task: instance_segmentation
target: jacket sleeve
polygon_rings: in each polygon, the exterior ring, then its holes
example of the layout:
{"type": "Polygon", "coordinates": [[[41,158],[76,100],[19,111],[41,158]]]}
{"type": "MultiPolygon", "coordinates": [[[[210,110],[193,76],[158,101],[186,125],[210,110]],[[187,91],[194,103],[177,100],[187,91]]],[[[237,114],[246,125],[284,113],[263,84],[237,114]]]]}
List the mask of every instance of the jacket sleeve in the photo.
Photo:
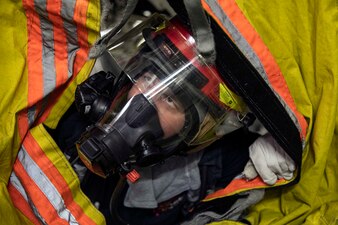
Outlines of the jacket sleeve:
{"type": "MultiPolygon", "coordinates": [[[[9,194],[11,187],[9,180],[19,150],[22,142],[30,128],[46,120],[50,112],[54,110],[50,105],[55,104],[63,90],[70,90],[67,85],[74,80],[85,65],[87,69],[91,67],[88,62],[88,53],[90,47],[98,37],[100,25],[99,0],[71,1],[48,1],[40,0],[36,1],[24,0],[22,1],[3,1],[0,11],[1,22],[0,29],[1,34],[0,49],[0,65],[2,73],[0,77],[0,96],[1,100],[0,113],[0,218],[6,218],[7,224],[29,224],[37,220],[23,216],[13,205],[14,201],[9,194]]],[[[57,114],[48,121],[49,124],[55,124],[62,112],[60,108],[57,114]]],[[[68,98],[63,108],[63,112],[72,98],[68,98]]],[[[89,75],[89,70],[83,76],[89,75]]]]}

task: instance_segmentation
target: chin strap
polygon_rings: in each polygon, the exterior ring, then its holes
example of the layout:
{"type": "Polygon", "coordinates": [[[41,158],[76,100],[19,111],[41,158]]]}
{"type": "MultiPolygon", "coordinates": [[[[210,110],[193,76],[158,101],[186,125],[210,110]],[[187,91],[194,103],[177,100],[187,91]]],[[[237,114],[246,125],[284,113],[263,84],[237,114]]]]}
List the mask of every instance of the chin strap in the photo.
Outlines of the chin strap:
{"type": "Polygon", "coordinates": [[[214,64],[216,59],[216,55],[215,44],[213,34],[207,17],[204,11],[200,1],[192,0],[184,0],[184,4],[187,11],[194,39],[195,39],[198,52],[207,60],[207,63],[214,64]]]}

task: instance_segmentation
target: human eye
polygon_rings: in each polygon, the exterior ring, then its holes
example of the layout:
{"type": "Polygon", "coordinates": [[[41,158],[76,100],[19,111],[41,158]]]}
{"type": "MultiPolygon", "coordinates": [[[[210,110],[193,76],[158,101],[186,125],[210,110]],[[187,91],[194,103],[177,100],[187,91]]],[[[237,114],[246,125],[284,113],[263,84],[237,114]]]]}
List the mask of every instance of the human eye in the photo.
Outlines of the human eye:
{"type": "Polygon", "coordinates": [[[174,100],[171,96],[167,96],[166,98],[166,102],[169,104],[175,104],[174,100]]]}
{"type": "Polygon", "coordinates": [[[163,102],[165,102],[170,108],[175,109],[179,109],[179,105],[176,99],[171,95],[164,93],[161,97],[163,102]]]}

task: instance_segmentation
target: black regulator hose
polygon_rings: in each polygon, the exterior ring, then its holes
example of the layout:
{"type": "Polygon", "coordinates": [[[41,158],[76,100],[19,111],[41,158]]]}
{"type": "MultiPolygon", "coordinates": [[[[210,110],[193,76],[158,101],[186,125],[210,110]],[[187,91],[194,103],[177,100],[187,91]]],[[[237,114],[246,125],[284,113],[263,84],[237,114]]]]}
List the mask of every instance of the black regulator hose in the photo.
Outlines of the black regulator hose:
{"type": "Polygon", "coordinates": [[[122,193],[125,188],[127,184],[127,181],[125,177],[121,176],[113,192],[110,200],[110,204],[109,208],[112,219],[113,224],[120,225],[129,225],[129,223],[125,221],[124,220],[124,219],[120,217],[118,210],[120,198],[122,194],[122,193]]]}

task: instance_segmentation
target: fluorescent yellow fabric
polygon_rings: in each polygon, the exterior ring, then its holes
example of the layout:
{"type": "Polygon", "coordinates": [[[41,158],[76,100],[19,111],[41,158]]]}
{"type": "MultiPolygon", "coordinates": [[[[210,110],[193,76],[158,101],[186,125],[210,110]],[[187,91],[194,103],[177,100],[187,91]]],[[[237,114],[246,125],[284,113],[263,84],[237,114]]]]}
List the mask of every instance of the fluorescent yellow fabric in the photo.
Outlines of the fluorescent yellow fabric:
{"type": "MultiPolygon", "coordinates": [[[[313,225],[324,224],[338,224],[338,119],[337,115],[338,95],[338,73],[337,69],[338,61],[337,38],[337,0],[315,0],[311,1],[303,0],[292,1],[266,0],[257,1],[253,0],[236,0],[246,16],[258,32],[276,59],[286,79],[299,111],[306,116],[309,122],[309,131],[307,137],[307,144],[303,154],[303,163],[300,184],[278,190],[268,190],[265,199],[252,208],[247,219],[253,224],[286,224],[290,225],[303,224],[313,225]]],[[[226,220],[215,224],[229,224],[226,220]]]]}
{"type": "Polygon", "coordinates": [[[6,218],[8,224],[24,224],[24,218],[20,216],[12,205],[7,189],[7,185],[13,163],[19,147],[19,140],[16,131],[16,123],[15,114],[26,106],[27,102],[27,70],[25,62],[27,40],[26,19],[22,6],[21,1],[2,1],[0,11],[0,31],[1,35],[0,46],[0,66],[2,73],[0,77],[0,97],[1,101],[0,110],[0,194],[0,218],[6,218]]]}
{"type": "MultiPolygon", "coordinates": [[[[21,1],[10,1],[6,0],[1,2],[0,13],[0,66],[1,70],[0,83],[0,97],[1,101],[0,108],[0,216],[1,220],[7,224],[30,224],[30,221],[17,210],[13,205],[7,189],[8,180],[13,168],[13,164],[20,146],[20,139],[18,133],[17,113],[27,108],[27,94],[28,90],[27,85],[28,76],[27,67],[27,21],[24,8],[21,1]]],[[[87,16],[86,25],[88,28],[88,42],[93,43],[97,38],[99,27],[99,0],[91,0],[87,10],[87,16]]],[[[82,74],[78,79],[83,79],[87,76],[91,68],[92,62],[85,64],[86,70],[82,70],[82,74]]],[[[103,216],[96,214],[99,212],[88,212],[93,216],[103,216]]],[[[74,89],[73,85],[66,90],[74,89]]],[[[65,110],[63,106],[59,111],[65,110]]],[[[53,117],[54,121],[59,118],[53,117]]]]}
{"type": "MultiPolygon", "coordinates": [[[[262,202],[251,208],[248,220],[253,224],[338,224],[338,176],[336,171],[338,163],[338,128],[337,107],[338,102],[337,41],[337,4],[335,0],[315,0],[311,1],[301,0],[291,1],[269,0],[237,0],[240,7],[261,36],[275,57],[285,77],[297,105],[298,110],[306,116],[309,122],[308,143],[304,151],[302,172],[300,183],[294,186],[277,190],[268,190],[265,198],[262,202]]],[[[27,103],[27,86],[26,49],[27,41],[26,18],[20,1],[2,1],[0,9],[0,31],[1,35],[0,48],[0,66],[1,70],[0,83],[0,186],[0,218],[6,218],[6,224],[25,224],[29,223],[12,205],[7,189],[8,178],[19,146],[19,139],[17,134],[16,113],[25,108],[27,103]]],[[[239,224],[232,222],[221,222],[213,224],[239,224]]]]}
{"type": "Polygon", "coordinates": [[[48,158],[53,162],[55,166],[64,178],[67,183],[67,185],[72,193],[72,197],[76,203],[86,208],[86,214],[97,224],[105,224],[105,219],[103,215],[95,208],[87,197],[80,189],[80,182],[75,172],[72,168],[68,161],[59,148],[55,142],[45,129],[41,123],[40,125],[31,129],[31,132],[34,138],[39,144],[45,153],[48,158]]]}

